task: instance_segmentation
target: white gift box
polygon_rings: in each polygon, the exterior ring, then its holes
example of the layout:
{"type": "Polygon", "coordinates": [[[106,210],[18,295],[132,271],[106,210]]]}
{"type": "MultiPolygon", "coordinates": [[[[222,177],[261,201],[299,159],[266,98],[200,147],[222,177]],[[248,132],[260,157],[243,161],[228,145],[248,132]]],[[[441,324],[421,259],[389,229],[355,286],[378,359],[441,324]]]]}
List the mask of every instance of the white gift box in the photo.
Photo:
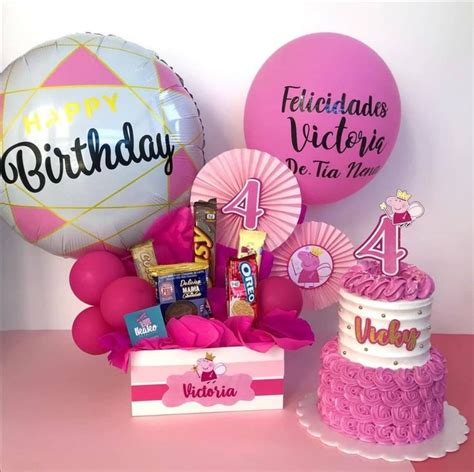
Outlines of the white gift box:
{"type": "Polygon", "coordinates": [[[242,346],[217,348],[185,350],[178,349],[168,350],[145,350],[132,352],[130,360],[132,413],[135,416],[260,410],[283,409],[284,379],[284,350],[275,346],[265,353],[257,352],[242,346]]]}

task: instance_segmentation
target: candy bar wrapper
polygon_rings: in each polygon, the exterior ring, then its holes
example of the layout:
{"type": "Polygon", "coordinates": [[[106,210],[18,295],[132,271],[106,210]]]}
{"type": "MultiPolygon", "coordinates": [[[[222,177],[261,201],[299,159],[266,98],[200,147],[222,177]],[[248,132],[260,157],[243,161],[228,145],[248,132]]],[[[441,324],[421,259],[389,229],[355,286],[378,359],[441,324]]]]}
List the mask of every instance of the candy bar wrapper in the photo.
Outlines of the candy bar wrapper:
{"type": "Polygon", "coordinates": [[[256,289],[257,279],[257,269],[256,254],[242,258],[233,258],[229,259],[227,270],[227,290],[228,312],[228,316],[248,316],[257,317],[257,311],[256,289]]]}
{"type": "Polygon", "coordinates": [[[211,316],[211,312],[209,304],[207,300],[207,278],[208,276],[207,263],[192,263],[174,264],[158,266],[151,268],[149,272],[155,283],[157,298],[166,323],[172,318],[178,318],[186,314],[197,315],[207,318],[211,316]]]}
{"type": "Polygon", "coordinates": [[[209,286],[215,285],[215,255],[216,233],[217,203],[215,198],[207,202],[203,201],[198,201],[194,203],[194,216],[195,220],[194,227],[194,250],[195,262],[206,262],[209,267],[209,286]]]}
{"type": "Polygon", "coordinates": [[[141,243],[136,245],[131,248],[131,251],[135,267],[138,277],[143,279],[154,285],[154,281],[149,274],[149,269],[152,267],[157,265],[156,255],[155,254],[152,241],[150,240],[141,243]]]}
{"type": "Polygon", "coordinates": [[[238,257],[240,258],[255,254],[256,258],[257,266],[260,267],[261,258],[266,235],[265,231],[252,231],[244,229],[240,229],[239,240],[238,257]]]}

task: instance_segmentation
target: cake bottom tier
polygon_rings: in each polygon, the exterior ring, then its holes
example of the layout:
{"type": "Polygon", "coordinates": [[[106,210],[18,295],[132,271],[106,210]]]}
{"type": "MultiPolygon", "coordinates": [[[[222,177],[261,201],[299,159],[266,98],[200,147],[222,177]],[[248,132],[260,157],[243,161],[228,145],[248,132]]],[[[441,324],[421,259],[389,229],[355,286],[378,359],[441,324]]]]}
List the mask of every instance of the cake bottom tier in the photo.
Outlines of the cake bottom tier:
{"type": "Polygon", "coordinates": [[[337,338],[330,341],[323,347],[321,355],[320,381],[317,406],[323,421],[335,430],[353,438],[369,442],[396,445],[417,443],[430,438],[443,429],[443,406],[445,394],[446,361],[440,352],[433,348],[430,351],[430,358],[424,365],[408,369],[371,368],[350,361],[338,353],[338,343],[337,338]]]}

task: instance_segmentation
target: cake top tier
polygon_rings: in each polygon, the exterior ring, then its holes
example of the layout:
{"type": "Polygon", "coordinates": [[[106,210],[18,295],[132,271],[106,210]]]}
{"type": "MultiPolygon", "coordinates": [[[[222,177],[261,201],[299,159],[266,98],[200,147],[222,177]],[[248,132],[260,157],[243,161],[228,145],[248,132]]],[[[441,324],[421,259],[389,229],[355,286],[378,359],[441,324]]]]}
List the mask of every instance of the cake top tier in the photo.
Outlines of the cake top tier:
{"type": "Polygon", "coordinates": [[[400,272],[394,276],[388,276],[382,273],[379,263],[375,261],[361,261],[353,267],[342,277],[341,286],[348,292],[374,300],[382,300],[391,301],[424,299],[429,297],[435,291],[435,285],[433,279],[414,265],[403,263],[400,266],[400,272]]]}

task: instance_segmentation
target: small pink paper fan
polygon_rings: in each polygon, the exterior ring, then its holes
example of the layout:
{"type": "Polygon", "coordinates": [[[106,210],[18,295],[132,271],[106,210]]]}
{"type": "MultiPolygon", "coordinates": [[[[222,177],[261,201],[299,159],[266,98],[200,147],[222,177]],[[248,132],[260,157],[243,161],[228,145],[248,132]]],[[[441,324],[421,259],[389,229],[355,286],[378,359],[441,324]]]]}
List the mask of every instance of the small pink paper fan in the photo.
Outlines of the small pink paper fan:
{"type": "Polygon", "coordinates": [[[238,244],[240,228],[261,230],[266,232],[265,249],[272,251],[283,243],[290,236],[298,222],[302,203],[300,189],[296,178],[286,165],[276,158],[261,151],[245,149],[235,149],[223,153],[214,158],[205,165],[198,174],[194,182],[191,193],[191,204],[199,200],[217,199],[218,212],[217,229],[217,241],[223,245],[236,248],[238,244]]]}
{"type": "Polygon", "coordinates": [[[289,239],[274,252],[274,262],[272,275],[289,278],[299,287],[303,295],[305,305],[315,309],[322,309],[337,301],[341,277],[354,263],[353,253],[354,249],[348,237],[338,229],[325,223],[311,221],[299,225],[289,239]]]}

